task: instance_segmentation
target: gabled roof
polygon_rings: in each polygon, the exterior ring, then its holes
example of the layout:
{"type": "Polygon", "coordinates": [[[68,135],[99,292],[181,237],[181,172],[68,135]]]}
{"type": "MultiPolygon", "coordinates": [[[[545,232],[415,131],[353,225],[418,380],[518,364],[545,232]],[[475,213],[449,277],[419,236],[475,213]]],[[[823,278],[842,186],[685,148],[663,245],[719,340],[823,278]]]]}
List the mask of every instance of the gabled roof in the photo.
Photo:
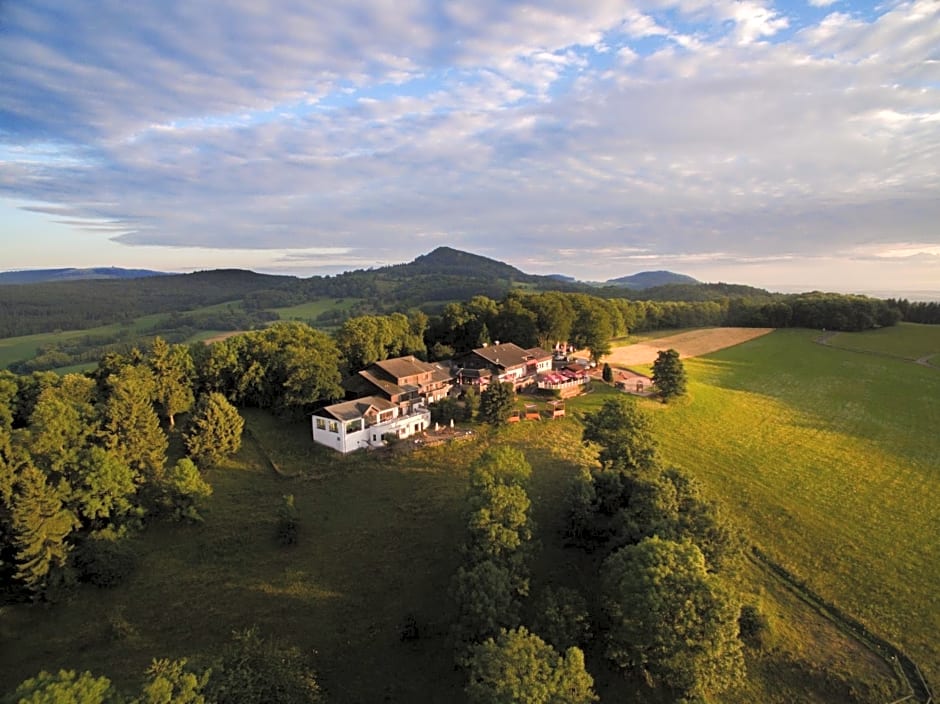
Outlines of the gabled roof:
{"type": "Polygon", "coordinates": [[[501,343],[474,349],[473,353],[490,364],[497,367],[508,368],[523,365],[534,357],[529,350],[526,350],[513,343],[501,343]]]}
{"type": "Polygon", "coordinates": [[[383,378],[366,369],[359,372],[358,376],[390,396],[394,396],[406,393],[406,389],[393,382],[383,378]]]}
{"type": "Polygon", "coordinates": [[[377,362],[373,366],[379,367],[385,373],[397,380],[416,375],[435,371],[435,365],[427,363],[417,359],[412,355],[403,357],[393,358],[377,362]]]}
{"type": "Polygon", "coordinates": [[[553,356],[552,353],[545,350],[539,347],[533,347],[524,351],[539,361],[544,361],[552,359],[553,356]]]}
{"type": "Polygon", "coordinates": [[[369,396],[328,406],[315,411],[313,415],[324,417],[330,417],[345,422],[362,418],[371,410],[378,412],[396,408],[396,404],[377,396],[369,396]]]}

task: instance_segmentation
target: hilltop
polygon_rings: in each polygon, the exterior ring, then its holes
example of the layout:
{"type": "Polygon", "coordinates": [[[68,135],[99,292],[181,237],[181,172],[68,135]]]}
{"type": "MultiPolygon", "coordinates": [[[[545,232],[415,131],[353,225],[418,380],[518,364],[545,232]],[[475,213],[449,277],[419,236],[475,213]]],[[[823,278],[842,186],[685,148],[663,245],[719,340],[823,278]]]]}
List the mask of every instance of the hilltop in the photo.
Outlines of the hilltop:
{"type": "Polygon", "coordinates": [[[64,268],[25,270],[0,272],[0,285],[41,283],[45,282],[114,279],[133,279],[158,276],[167,276],[167,272],[143,269],[127,269],[116,267],[94,267],[92,268],[64,268]]]}
{"type": "Polygon", "coordinates": [[[660,271],[646,271],[622,277],[607,280],[606,285],[616,285],[638,290],[647,289],[670,284],[700,284],[701,282],[687,275],[662,270],[660,271]]]}

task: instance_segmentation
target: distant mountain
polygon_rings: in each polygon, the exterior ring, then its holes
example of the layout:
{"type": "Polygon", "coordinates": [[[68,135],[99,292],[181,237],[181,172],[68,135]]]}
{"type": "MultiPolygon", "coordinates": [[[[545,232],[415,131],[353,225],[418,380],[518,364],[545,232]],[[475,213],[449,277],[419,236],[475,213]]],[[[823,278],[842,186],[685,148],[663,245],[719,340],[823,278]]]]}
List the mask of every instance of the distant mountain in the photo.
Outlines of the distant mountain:
{"type": "Polygon", "coordinates": [[[605,285],[614,285],[639,290],[674,284],[699,284],[697,280],[689,276],[668,271],[646,271],[631,275],[608,280],[605,285]]]}
{"type": "Polygon", "coordinates": [[[564,282],[573,283],[577,281],[575,277],[567,275],[561,274],[549,274],[544,277],[551,279],[564,282]]]}
{"type": "Polygon", "coordinates": [[[410,263],[385,268],[393,270],[406,270],[410,273],[421,274],[468,276],[476,278],[492,278],[528,281],[541,277],[527,274],[509,264],[482,256],[458,250],[443,245],[425,255],[420,255],[410,263]]]}
{"type": "Polygon", "coordinates": [[[126,269],[114,267],[97,267],[93,268],[68,268],[46,269],[0,272],[0,284],[25,284],[60,281],[95,280],[106,279],[133,279],[157,276],[167,276],[167,272],[141,269],[126,269]]]}

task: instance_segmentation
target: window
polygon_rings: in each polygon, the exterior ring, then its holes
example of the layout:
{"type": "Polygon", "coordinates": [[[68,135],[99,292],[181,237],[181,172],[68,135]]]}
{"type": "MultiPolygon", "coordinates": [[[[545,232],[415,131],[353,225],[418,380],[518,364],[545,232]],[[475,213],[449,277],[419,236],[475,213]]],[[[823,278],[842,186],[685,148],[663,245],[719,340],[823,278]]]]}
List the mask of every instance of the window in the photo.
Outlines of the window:
{"type": "Polygon", "coordinates": [[[319,430],[325,430],[326,428],[326,422],[324,418],[317,417],[316,422],[316,428],[319,430]]]}
{"type": "Polygon", "coordinates": [[[346,432],[348,433],[360,431],[362,428],[362,419],[356,419],[346,424],[346,432]]]}
{"type": "Polygon", "coordinates": [[[337,421],[335,421],[331,420],[330,422],[329,420],[329,431],[333,433],[338,433],[339,430],[337,421]]]}

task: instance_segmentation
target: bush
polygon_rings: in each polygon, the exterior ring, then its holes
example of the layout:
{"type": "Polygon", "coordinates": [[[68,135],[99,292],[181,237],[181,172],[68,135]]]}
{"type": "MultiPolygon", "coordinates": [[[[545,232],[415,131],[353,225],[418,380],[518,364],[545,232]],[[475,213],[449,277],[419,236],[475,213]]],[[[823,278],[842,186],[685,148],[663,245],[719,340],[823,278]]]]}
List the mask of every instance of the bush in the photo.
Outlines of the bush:
{"type": "Polygon", "coordinates": [[[136,566],[136,554],[122,541],[91,537],[80,544],[73,553],[73,558],[79,580],[103,588],[113,587],[121,583],[131,574],[136,566]]]}
{"type": "Polygon", "coordinates": [[[289,494],[283,496],[283,502],[278,512],[277,535],[278,542],[283,546],[290,546],[294,545],[298,542],[299,522],[299,516],[295,506],[293,494],[289,494]]]}
{"type": "Polygon", "coordinates": [[[746,604],[742,606],[738,621],[740,636],[743,643],[749,647],[760,652],[768,650],[772,642],[772,630],[767,616],[760,611],[759,607],[751,604],[746,604]]]}

